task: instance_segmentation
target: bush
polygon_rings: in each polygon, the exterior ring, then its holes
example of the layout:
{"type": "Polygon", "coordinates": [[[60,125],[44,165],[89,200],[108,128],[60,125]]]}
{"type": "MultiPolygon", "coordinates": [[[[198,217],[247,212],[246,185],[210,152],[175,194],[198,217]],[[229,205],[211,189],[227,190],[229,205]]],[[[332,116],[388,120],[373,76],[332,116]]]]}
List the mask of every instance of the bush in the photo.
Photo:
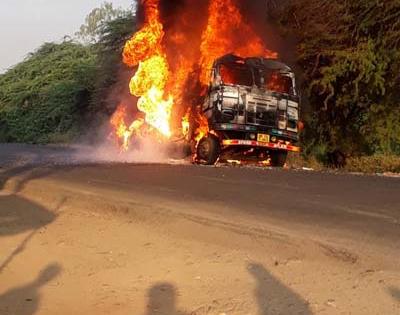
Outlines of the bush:
{"type": "Polygon", "coordinates": [[[24,61],[0,76],[0,119],[1,123],[0,135],[5,141],[36,143],[48,143],[53,134],[67,133],[73,138],[82,127],[83,122],[82,118],[88,106],[94,87],[97,58],[93,48],[70,42],[64,42],[60,44],[46,43],[24,61]]]}
{"type": "Polygon", "coordinates": [[[388,173],[386,172],[395,173],[400,173],[400,156],[392,155],[374,155],[372,156],[354,157],[347,159],[347,165],[345,169],[352,172],[375,173],[388,173]]]}

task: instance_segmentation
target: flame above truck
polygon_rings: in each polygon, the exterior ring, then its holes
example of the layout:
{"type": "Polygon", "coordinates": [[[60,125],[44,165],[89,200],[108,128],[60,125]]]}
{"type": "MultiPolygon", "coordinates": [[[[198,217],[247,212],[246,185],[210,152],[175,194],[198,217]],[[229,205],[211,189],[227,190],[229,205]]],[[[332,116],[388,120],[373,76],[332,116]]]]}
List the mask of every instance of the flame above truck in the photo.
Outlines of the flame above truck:
{"type": "Polygon", "coordinates": [[[162,143],[174,143],[184,138],[190,143],[197,162],[211,164],[217,160],[220,152],[239,151],[245,145],[245,141],[255,141],[260,148],[261,144],[279,147],[281,152],[284,147],[295,150],[293,138],[297,131],[293,125],[298,119],[298,104],[293,72],[287,66],[275,60],[279,54],[268,49],[265,40],[255,31],[253,23],[242,14],[243,9],[238,0],[222,0],[198,1],[182,0],[173,17],[166,15],[163,9],[171,4],[166,0],[139,0],[137,4],[144,17],[139,29],[127,42],[123,51],[123,62],[133,70],[129,88],[134,98],[124,100],[118,107],[110,121],[113,131],[112,135],[122,151],[127,151],[135,139],[151,138],[162,143]],[[208,158],[205,149],[210,145],[216,148],[208,158]],[[236,150],[227,150],[228,147],[236,147],[236,150]],[[246,56],[260,56],[256,58],[246,58],[246,56]],[[231,51],[235,55],[224,55],[231,51]]]}

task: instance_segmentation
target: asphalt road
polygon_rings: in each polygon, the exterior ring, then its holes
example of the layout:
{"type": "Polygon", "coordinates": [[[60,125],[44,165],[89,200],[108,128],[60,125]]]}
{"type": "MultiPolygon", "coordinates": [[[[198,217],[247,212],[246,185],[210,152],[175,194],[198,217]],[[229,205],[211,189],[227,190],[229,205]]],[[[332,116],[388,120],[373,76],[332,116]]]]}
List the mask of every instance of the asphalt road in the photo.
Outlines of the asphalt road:
{"type": "MultiPolygon", "coordinates": [[[[37,296],[34,307],[42,314],[52,314],[61,310],[61,314],[79,313],[120,314],[143,313],[146,306],[157,310],[148,310],[146,314],[159,314],[160,306],[166,314],[181,314],[170,309],[169,299],[180,289],[180,299],[188,314],[383,314],[398,314],[399,307],[400,239],[400,179],[379,176],[219,165],[215,167],[196,166],[183,161],[160,164],[114,163],[87,157],[91,149],[0,145],[0,259],[0,279],[8,288],[0,292],[0,310],[12,310],[17,301],[29,295],[37,296]],[[24,274],[35,275],[47,265],[57,279],[52,285],[27,284],[24,274]],[[256,289],[248,276],[256,279],[256,289]],[[89,294],[87,299],[81,300],[82,293],[89,294]],[[40,289],[44,298],[38,303],[40,289]],[[53,260],[59,265],[49,265],[53,260]]],[[[31,304],[24,304],[25,314],[33,314],[31,304]]]]}
{"type": "Polygon", "coordinates": [[[144,202],[150,205],[172,202],[179,205],[190,205],[194,214],[197,210],[217,214],[222,218],[243,217],[272,224],[287,231],[302,232],[306,237],[342,240],[343,244],[361,243],[365,249],[372,244],[393,251],[400,253],[400,179],[377,176],[370,176],[303,171],[224,166],[214,167],[195,166],[190,164],[180,165],[146,164],[107,164],[79,163],[79,159],[73,159],[74,149],[25,146],[3,146],[0,155],[1,160],[9,164],[18,160],[24,161],[19,166],[9,167],[9,177],[40,167],[48,167],[40,177],[47,177],[77,184],[86,184],[93,188],[98,187],[111,191],[125,192],[131,196],[139,195],[147,198],[144,202]]]}
{"type": "Polygon", "coordinates": [[[307,237],[342,239],[343,243],[358,242],[385,247],[391,252],[400,254],[400,179],[382,178],[375,176],[362,176],[294,171],[270,170],[227,167],[214,167],[167,165],[131,165],[73,167],[62,170],[53,175],[66,181],[77,182],[86,182],[95,187],[126,192],[132,196],[139,195],[148,197],[149,203],[160,204],[171,201],[183,205],[194,205],[191,210],[195,213],[196,209],[219,215],[224,218],[237,217],[246,217],[261,222],[269,223],[287,230],[303,232],[307,237]]]}

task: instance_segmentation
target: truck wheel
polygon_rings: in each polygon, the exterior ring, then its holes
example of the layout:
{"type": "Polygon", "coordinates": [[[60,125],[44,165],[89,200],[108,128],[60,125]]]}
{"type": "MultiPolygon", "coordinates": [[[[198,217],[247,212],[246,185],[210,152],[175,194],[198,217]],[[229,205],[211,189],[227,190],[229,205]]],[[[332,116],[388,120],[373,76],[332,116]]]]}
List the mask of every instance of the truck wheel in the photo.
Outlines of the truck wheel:
{"type": "Polygon", "coordinates": [[[271,165],[275,167],[282,167],[285,165],[287,158],[288,152],[286,151],[282,151],[278,150],[280,151],[272,151],[270,154],[271,161],[271,165]]]}
{"type": "Polygon", "coordinates": [[[199,141],[196,152],[197,150],[196,162],[201,164],[210,165],[214,165],[217,161],[219,157],[221,149],[219,141],[216,137],[210,136],[208,136],[203,138],[199,141]]]}

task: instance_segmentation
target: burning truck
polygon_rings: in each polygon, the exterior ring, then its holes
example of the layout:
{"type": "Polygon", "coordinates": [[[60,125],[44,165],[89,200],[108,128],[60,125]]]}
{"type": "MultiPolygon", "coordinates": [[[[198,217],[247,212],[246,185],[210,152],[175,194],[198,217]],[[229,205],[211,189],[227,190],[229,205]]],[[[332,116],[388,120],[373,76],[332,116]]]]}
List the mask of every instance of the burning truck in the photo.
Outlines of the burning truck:
{"type": "MultiPolygon", "coordinates": [[[[123,51],[123,61],[132,71],[133,75],[129,83],[129,89],[135,101],[121,102],[111,119],[113,135],[122,151],[128,151],[134,142],[150,138],[160,143],[190,147],[194,162],[211,165],[228,156],[234,160],[253,159],[264,161],[269,160],[273,165],[283,166],[289,151],[297,152],[299,109],[299,97],[296,91],[295,76],[288,66],[278,61],[278,54],[267,48],[266,40],[259,36],[250,21],[254,21],[255,15],[246,13],[249,3],[243,0],[205,0],[201,1],[185,0],[141,0],[136,3],[144,18],[137,32],[127,42],[123,51]],[[133,117],[128,115],[135,107],[137,112],[133,117]]],[[[253,1],[254,5],[261,5],[264,1],[253,1]]]]}
{"type": "Polygon", "coordinates": [[[253,158],[265,161],[269,156],[272,166],[284,166],[289,151],[299,152],[300,148],[294,144],[298,143],[299,101],[299,97],[296,91],[295,75],[288,66],[276,60],[259,57],[243,58],[230,54],[217,59],[214,63],[207,95],[201,108],[201,114],[206,117],[209,128],[208,132],[199,139],[197,135],[189,135],[189,139],[194,139],[196,146],[195,158],[196,162],[210,165],[215,163],[221,155],[225,155],[229,158],[253,158]]]}

